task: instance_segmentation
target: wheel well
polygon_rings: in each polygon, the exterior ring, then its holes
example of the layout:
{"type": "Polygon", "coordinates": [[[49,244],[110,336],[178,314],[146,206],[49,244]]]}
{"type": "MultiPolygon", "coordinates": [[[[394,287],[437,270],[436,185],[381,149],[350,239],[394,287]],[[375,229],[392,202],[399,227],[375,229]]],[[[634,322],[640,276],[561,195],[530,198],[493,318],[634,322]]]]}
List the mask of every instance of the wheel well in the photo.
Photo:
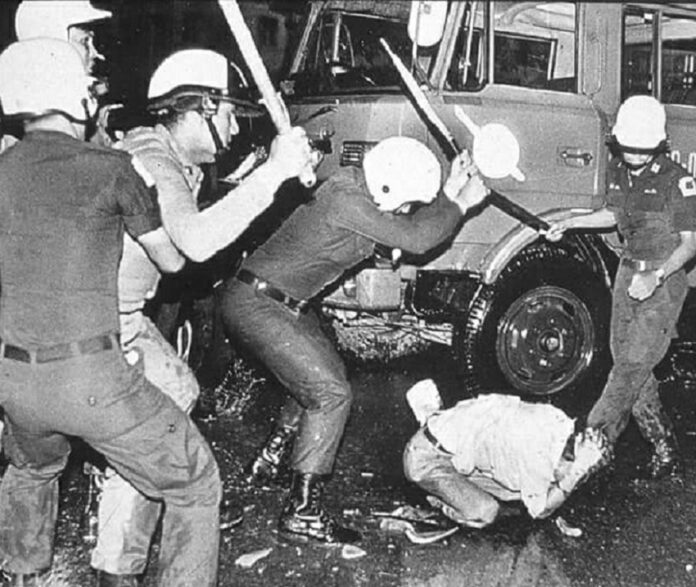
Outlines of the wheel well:
{"type": "MultiPolygon", "coordinates": [[[[491,363],[496,363],[491,354],[495,355],[494,349],[489,349],[492,323],[497,323],[497,317],[506,302],[500,300],[514,299],[521,279],[544,284],[554,270],[561,272],[566,262],[582,275],[591,276],[604,282],[606,295],[598,307],[602,316],[610,306],[610,292],[618,259],[598,235],[580,234],[567,237],[557,244],[540,239],[524,247],[503,269],[494,283],[481,285],[465,312],[460,312],[455,323],[453,351],[469,390],[480,390],[487,387],[481,385],[481,377],[485,372],[485,378],[490,378],[494,388],[506,385],[494,367],[491,372],[491,363]],[[486,363],[486,368],[482,369],[481,363],[486,363]]],[[[605,355],[608,348],[608,316],[604,324],[599,324],[598,354],[605,355]]],[[[581,285],[586,292],[589,286],[581,285]]]]}

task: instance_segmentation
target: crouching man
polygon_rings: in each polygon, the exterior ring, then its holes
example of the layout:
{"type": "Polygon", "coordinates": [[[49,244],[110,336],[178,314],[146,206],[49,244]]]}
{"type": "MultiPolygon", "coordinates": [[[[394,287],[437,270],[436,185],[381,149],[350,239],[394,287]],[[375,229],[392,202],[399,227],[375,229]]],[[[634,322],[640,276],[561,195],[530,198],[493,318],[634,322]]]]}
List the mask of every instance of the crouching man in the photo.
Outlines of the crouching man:
{"type": "Polygon", "coordinates": [[[433,380],[424,380],[413,386],[407,393],[408,402],[421,426],[404,450],[404,468],[406,477],[428,493],[430,503],[441,509],[446,516],[463,526],[481,528],[492,524],[501,512],[502,502],[521,501],[532,518],[545,518],[557,509],[577,486],[609,459],[609,448],[603,433],[590,429],[575,433],[573,420],[551,405],[525,402],[515,396],[492,394],[461,401],[448,410],[440,411],[441,401],[433,380]]]}

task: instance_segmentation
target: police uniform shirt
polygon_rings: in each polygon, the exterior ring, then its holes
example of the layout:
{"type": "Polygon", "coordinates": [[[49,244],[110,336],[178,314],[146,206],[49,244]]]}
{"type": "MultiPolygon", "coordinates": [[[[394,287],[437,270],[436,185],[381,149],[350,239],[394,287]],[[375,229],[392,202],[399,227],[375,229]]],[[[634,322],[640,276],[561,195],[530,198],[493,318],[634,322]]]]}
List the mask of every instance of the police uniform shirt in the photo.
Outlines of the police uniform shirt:
{"type": "MultiPolygon", "coordinates": [[[[121,142],[117,143],[113,147],[126,151],[132,155],[140,173],[152,187],[152,194],[158,198],[164,193],[176,193],[178,197],[190,202],[194,207],[203,177],[203,172],[199,167],[187,161],[168,131],[161,124],[154,127],[140,127],[130,130],[121,142]]],[[[142,310],[147,300],[154,296],[161,276],[160,271],[141,246],[128,235],[125,235],[123,257],[119,267],[119,299],[121,312],[126,313],[142,310]]],[[[134,333],[124,333],[125,341],[132,337],[134,333]]]]}
{"type": "Polygon", "coordinates": [[[452,408],[435,414],[429,418],[427,426],[443,447],[453,453],[452,464],[461,473],[468,476],[481,476],[493,480],[499,488],[495,493],[496,497],[507,501],[521,499],[532,517],[536,517],[546,508],[548,491],[554,479],[554,472],[559,462],[566,443],[574,428],[574,421],[559,409],[550,405],[524,402],[517,396],[491,394],[459,402],[452,408]]]}
{"type": "Polygon", "coordinates": [[[412,214],[397,214],[379,211],[368,191],[362,170],[352,167],[341,169],[318,188],[312,201],[298,208],[270,238],[248,257],[244,267],[296,299],[311,299],[341,276],[344,272],[373,255],[376,243],[416,254],[423,254],[453,235],[463,217],[459,207],[441,193],[433,203],[422,207],[412,214]]]}
{"type": "Polygon", "coordinates": [[[117,289],[117,266],[121,253],[124,227],[136,237],[160,226],[158,209],[143,181],[133,168],[129,154],[92,145],[59,132],[35,131],[0,156],[0,273],[2,284],[2,311],[0,315],[0,335],[8,342],[26,349],[85,339],[108,332],[118,332],[117,289]]]}
{"type": "Polygon", "coordinates": [[[631,174],[619,157],[610,163],[608,175],[607,207],[616,214],[618,229],[625,241],[625,255],[636,260],[665,260],[679,244],[679,231],[696,231],[696,181],[686,170],[663,154],[657,157],[638,175],[631,174]]]}

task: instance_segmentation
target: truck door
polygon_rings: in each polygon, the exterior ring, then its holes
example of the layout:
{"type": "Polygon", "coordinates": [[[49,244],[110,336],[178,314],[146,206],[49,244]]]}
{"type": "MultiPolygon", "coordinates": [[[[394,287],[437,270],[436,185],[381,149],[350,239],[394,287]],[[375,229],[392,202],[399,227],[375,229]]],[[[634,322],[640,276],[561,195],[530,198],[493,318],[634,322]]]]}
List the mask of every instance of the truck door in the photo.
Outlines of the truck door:
{"type": "MultiPolygon", "coordinates": [[[[471,145],[472,135],[455,115],[455,107],[460,107],[479,127],[489,123],[501,123],[508,127],[519,141],[521,149],[519,168],[527,178],[521,182],[511,178],[490,181],[491,186],[539,214],[555,208],[590,207],[604,185],[606,122],[584,90],[581,59],[585,53],[585,29],[581,30],[583,12],[589,6],[572,2],[461,2],[454,8],[460,12],[459,17],[450,21],[454,28],[445,31],[445,39],[450,38],[450,50],[442,52],[434,70],[435,82],[441,89],[437,106],[447,126],[455,132],[460,144],[471,145]]],[[[517,223],[490,205],[480,215],[468,222],[442,265],[456,263],[475,269],[478,261],[477,252],[482,255],[491,244],[498,240],[517,223]]]]}
{"type": "Polygon", "coordinates": [[[304,126],[310,136],[327,155],[318,172],[319,180],[327,177],[340,165],[359,165],[365,150],[381,139],[393,135],[406,135],[425,141],[425,126],[401,89],[399,76],[378,41],[384,37],[405,62],[410,62],[411,43],[407,33],[408,2],[344,2],[333,0],[320,8],[314,8],[314,22],[310,22],[301,52],[295,61],[289,82],[292,94],[288,100],[294,123],[304,126]]]}

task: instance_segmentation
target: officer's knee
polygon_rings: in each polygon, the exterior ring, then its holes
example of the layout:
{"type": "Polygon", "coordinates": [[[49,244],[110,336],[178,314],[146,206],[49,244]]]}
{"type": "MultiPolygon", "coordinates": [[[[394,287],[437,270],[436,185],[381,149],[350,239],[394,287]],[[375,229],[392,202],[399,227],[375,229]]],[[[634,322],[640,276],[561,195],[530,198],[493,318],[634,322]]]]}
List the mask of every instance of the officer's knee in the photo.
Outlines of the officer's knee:
{"type": "Polygon", "coordinates": [[[222,484],[218,467],[211,452],[211,459],[208,464],[192,484],[189,490],[196,501],[196,505],[201,506],[207,506],[219,504],[222,498],[222,484]]]}
{"type": "Polygon", "coordinates": [[[189,456],[189,477],[187,481],[164,491],[164,500],[177,505],[192,507],[207,507],[219,505],[222,497],[222,483],[220,477],[219,469],[212,452],[205,442],[201,439],[201,446],[189,456]]]}
{"type": "Polygon", "coordinates": [[[323,385],[320,395],[319,403],[324,406],[331,405],[335,408],[345,410],[349,410],[353,403],[354,395],[350,384],[346,381],[333,381],[323,385]]]}

